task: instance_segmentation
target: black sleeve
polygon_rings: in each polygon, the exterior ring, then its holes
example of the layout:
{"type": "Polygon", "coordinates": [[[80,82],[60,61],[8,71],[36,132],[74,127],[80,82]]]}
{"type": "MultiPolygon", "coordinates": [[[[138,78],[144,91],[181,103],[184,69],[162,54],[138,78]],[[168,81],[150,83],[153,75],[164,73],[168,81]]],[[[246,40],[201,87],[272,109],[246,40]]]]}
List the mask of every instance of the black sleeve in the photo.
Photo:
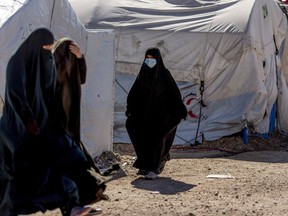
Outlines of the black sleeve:
{"type": "Polygon", "coordinates": [[[84,84],[86,81],[87,72],[87,68],[86,61],[84,55],[82,55],[82,58],[78,58],[77,60],[78,60],[79,73],[80,73],[81,84],[84,84]]]}

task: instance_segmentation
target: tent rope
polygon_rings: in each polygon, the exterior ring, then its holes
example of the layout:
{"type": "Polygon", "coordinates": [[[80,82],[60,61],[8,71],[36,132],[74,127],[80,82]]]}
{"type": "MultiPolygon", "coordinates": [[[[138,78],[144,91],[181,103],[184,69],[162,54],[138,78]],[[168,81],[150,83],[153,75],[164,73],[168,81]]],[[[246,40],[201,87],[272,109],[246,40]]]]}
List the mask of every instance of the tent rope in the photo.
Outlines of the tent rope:
{"type": "Polygon", "coordinates": [[[128,95],[128,91],[119,83],[117,79],[115,79],[115,81],[124,92],[128,95]]]}
{"type": "Polygon", "coordinates": [[[202,107],[206,106],[205,105],[203,99],[204,85],[204,81],[202,80],[200,84],[200,89],[199,87],[200,93],[200,108],[198,121],[196,133],[194,141],[194,145],[200,144],[201,143],[197,140],[199,131],[200,125],[202,114],[202,107]]]}
{"type": "MultiPolygon", "coordinates": [[[[213,21],[213,19],[210,24],[209,29],[206,33],[205,40],[206,41],[205,43],[202,60],[201,72],[201,74],[199,70],[200,85],[200,89],[199,87],[200,93],[200,108],[198,122],[197,128],[194,141],[194,145],[200,144],[201,143],[197,140],[200,126],[202,114],[202,107],[205,107],[203,96],[204,90],[204,85],[205,77],[203,73],[203,68],[205,61],[206,53],[206,49],[207,47],[209,34],[208,33],[210,32],[213,21]]],[[[218,4],[217,7],[219,6],[219,2],[221,1],[218,0],[218,4]]],[[[216,15],[216,12],[215,13],[216,15]]]]}

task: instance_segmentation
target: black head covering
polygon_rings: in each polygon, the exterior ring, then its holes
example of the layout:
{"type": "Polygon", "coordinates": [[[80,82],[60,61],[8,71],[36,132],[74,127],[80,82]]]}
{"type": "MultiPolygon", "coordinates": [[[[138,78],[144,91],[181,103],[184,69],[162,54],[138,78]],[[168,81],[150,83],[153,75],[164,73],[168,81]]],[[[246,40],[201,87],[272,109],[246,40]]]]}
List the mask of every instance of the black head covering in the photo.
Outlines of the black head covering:
{"type": "Polygon", "coordinates": [[[157,48],[155,48],[151,47],[153,48],[148,48],[146,51],[145,57],[147,57],[147,55],[151,55],[152,56],[156,59],[159,59],[157,58],[161,57],[160,50],[157,48]]]}
{"type": "Polygon", "coordinates": [[[43,45],[51,45],[54,41],[54,36],[48,29],[40,28],[31,33],[31,34],[21,45],[15,53],[10,59],[7,66],[6,75],[6,80],[5,103],[1,120],[1,125],[8,133],[12,133],[13,139],[20,138],[27,133],[26,128],[27,121],[31,119],[36,120],[39,128],[42,129],[47,126],[48,118],[48,110],[53,96],[55,84],[55,75],[54,60],[51,52],[42,48],[43,45]]]}
{"type": "MultiPolygon", "coordinates": [[[[153,48],[148,48],[145,54],[145,58],[144,60],[145,62],[146,57],[149,55],[153,56],[154,58],[157,62],[156,66],[151,69],[155,69],[153,70],[158,69],[159,70],[165,69],[166,69],[166,68],[163,62],[161,54],[159,49],[157,48],[151,47],[153,48]]],[[[142,66],[148,67],[146,66],[148,65],[146,65],[144,61],[142,66]]]]}

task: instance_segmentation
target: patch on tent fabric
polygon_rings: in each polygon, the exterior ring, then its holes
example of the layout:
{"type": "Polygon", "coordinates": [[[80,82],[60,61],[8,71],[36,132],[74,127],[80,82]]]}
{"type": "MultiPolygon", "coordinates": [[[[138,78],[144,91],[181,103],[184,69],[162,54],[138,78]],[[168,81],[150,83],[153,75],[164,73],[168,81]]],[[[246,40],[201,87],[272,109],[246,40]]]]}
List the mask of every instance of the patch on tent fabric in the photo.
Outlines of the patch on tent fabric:
{"type": "Polygon", "coordinates": [[[188,116],[191,118],[198,118],[198,116],[192,109],[196,107],[194,106],[198,104],[197,97],[195,93],[191,93],[187,95],[183,98],[183,100],[184,102],[188,111],[188,116]]]}
{"type": "Polygon", "coordinates": [[[268,15],[268,9],[267,4],[264,4],[262,7],[264,20],[268,15]]]}
{"type": "MultiPolygon", "coordinates": [[[[189,109],[188,114],[191,118],[197,118],[198,116],[196,114],[195,115],[191,109],[190,111],[189,109]]],[[[193,99],[194,99],[196,98],[191,98],[187,100],[186,105],[190,105],[190,103],[191,103],[193,99]]]]}

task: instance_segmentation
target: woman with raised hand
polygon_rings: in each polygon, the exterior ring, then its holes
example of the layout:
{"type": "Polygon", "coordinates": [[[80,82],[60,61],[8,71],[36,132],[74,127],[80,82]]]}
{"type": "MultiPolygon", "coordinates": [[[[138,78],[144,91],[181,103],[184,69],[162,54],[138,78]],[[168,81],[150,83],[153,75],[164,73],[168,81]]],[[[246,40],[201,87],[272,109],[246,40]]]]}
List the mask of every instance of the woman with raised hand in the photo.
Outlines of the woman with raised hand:
{"type": "MultiPolygon", "coordinates": [[[[68,161],[72,160],[73,162],[63,168],[68,176],[77,186],[79,197],[79,203],[82,205],[90,204],[108,198],[107,196],[103,194],[105,187],[104,183],[106,179],[101,175],[92,158],[81,141],[80,132],[80,122],[81,86],[86,82],[86,70],[87,70],[85,58],[76,42],[69,38],[65,37],[58,40],[54,45],[52,51],[56,65],[56,81],[55,100],[53,116],[54,122],[54,129],[56,132],[65,136],[60,136],[59,143],[64,143],[61,150],[62,154],[66,154],[70,155],[68,161]]],[[[90,215],[100,213],[100,209],[94,210],[89,212],[90,215]]],[[[64,160],[62,164],[66,164],[68,160],[64,160]]]]}

